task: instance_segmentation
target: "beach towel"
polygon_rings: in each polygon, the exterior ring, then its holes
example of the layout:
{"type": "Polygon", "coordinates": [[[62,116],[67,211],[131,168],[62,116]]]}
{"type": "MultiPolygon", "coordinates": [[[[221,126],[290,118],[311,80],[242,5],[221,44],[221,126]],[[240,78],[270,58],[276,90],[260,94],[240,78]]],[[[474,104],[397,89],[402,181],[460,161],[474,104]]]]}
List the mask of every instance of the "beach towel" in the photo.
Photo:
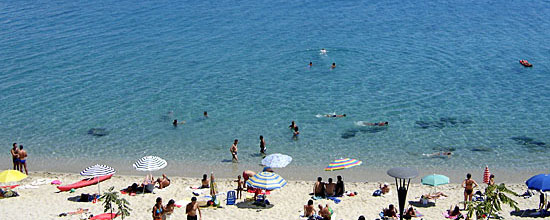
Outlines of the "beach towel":
{"type": "Polygon", "coordinates": [[[457,216],[451,216],[447,213],[449,212],[444,212],[442,213],[445,218],[452,219],[459,219],[463,218],[462,214],[458,214],[457,216]]]}
{"type": "Polygon", "coordinates": [[[327,199],[332,200],[337,204],[341,202],[341,199],[340,199],[336,197],[327,197],[327,199]]]}

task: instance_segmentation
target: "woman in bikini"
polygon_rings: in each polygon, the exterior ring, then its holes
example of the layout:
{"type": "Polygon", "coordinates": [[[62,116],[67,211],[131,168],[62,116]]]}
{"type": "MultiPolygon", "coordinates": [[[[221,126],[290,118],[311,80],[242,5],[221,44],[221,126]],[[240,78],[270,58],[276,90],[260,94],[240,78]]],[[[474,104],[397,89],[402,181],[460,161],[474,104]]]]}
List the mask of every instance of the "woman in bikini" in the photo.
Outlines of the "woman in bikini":
{"type": "MultiPolygon", "coordinates": [[[[472,174],[468,173],[465,180],[463,181],[462,186],[464,189],[465,187],[464,194],[464,201],[472,201],[473,193],[473,189],[478,186],[477,182],[476,181],[471,179],[471,175],[472,174]]],[[[464,209],[466,209],[466,203],[464,203],[464,209]]]]}
{"type": "Polygon", "coordinates": [[[159,197],[156,199],[156,203],[153,208],[152,213],[153,220],[162,220],[162,219],[164,208],[162,204],[162,200],[161,197],[159,197]]]}

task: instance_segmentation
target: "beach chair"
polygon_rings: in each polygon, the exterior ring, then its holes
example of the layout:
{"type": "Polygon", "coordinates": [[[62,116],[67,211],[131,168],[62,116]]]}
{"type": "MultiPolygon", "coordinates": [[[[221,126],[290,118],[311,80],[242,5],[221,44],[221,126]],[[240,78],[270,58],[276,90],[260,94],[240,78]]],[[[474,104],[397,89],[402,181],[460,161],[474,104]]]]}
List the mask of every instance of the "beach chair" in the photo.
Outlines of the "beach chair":
{"type": "Polygon", "coordinates": [[[231,190],[232,191],[228,191],[227,194],[226,205],[235,205],[236,200],[235,191],[231,190]]]}

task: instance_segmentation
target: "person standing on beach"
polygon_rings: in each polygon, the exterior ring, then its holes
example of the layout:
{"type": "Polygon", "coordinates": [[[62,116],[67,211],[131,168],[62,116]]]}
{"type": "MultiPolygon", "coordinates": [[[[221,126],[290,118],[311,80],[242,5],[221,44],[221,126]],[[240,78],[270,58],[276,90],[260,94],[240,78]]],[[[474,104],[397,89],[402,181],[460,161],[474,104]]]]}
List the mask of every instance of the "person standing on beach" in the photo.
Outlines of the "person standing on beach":
{"type": "MultiPolygon", "coordinates": [[[[463,181],[462,186],[464,189],[465,187],[464,194],[464,201],[472,201],[473,193],[474,188],[478,186],[478,185],[476,181],[471,179],[471,175],[472,174],[468,173],[465,180],[463,181]]],[[[466,209],[466,203],[464,203],[464,209],[466,209]]]]}
{"type": "Polygon", "coordinates": [[[260,153],[265,156],[266,153],[264,152],[266,152],[265,141],[262,135],[260,135],[260,153]]]}
{"type": "Polygon", "coordinates": [[[197,209],[198,211],[200,219],[202,219],[202,214],[197,202],[196,203],[197,199],[196,197],[192,197],[191,202],[187,204],[186,208],[187,220],[197,220],[197,209]]]}
{"type": "Polygon", "coordinates": [[[236,180],[238,187],[237,185],[236,199],[242,198],[242,192],[244,187],[242,186],[244,186],[244,182],[241,178],[241,175],[238,175],[236,180]]]}
{"type": "Polygon", "coordinates": [[[23,149],[23,145],[18,146],[20,147],[18,155],[19,155],[19,171],[22,172],[23,172],[23,167],[26,175],[27,174],[28,176],[28,173],[26,165],[27,154],[26,150],[23,149]]]}
{"type": "Polygon", "coordinates": [[[160,197],[159,196],[156,200],[156,204],[154,206],[152,210],[152,214],[153,220],[162,220],[162,219],[164,208],[162,204],[162,198],[160,197]]]}
{"type": "Polygon", "coordinates": [[[237,157],[238,151],[238,139],[235,139],[233,144],[230,149],[231,155],[232,153],[232,158],[233,162],[238,162],[238,155],[237,157]]]}
{"type": "Polygon", "coordinates": [[[19,154],[18,156],[19,151],[17,147],[17,143],[13,143],[13,147],[10,151],[11,155],[12,155],[13,169],[14,170],[19,170],[19,154]]]}

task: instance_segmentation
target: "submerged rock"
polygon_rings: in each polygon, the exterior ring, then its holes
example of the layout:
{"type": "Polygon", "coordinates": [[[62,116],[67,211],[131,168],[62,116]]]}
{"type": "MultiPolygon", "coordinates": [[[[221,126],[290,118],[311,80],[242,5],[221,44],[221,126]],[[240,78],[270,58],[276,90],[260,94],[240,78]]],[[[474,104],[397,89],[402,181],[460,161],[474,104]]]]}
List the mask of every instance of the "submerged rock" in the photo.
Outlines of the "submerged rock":
{"type": "Polygon", "coordinates": [[[88,134],[89,134],[93,136],[97,136],[99,137],[108,135],[110,133],[104,128],[90,128],[92,129],[88,130],[88,134]]]}

